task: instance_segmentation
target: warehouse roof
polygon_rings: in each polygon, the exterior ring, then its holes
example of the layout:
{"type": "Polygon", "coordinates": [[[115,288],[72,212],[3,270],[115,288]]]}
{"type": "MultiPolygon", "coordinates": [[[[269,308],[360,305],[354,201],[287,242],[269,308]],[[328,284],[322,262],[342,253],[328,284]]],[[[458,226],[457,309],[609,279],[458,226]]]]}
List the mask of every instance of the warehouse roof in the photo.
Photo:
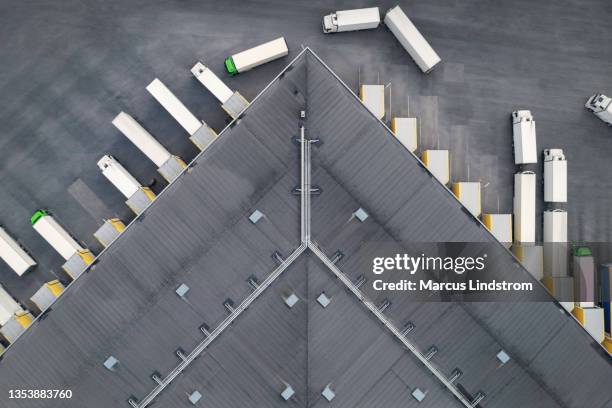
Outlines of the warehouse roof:
{"type": "MultiPolygon", "coordinates": [[[[493,242],[493,237],[424,168],[309,49],[304,50],[219,137],[98,259],[94,267],[71,285],[64,294],[7,352],[0,363],[0,394],[12,388],[72,388],[74,398],[60,406],[127,406],[128,397],[140,402],[156,388],[159,406],[192,406],[189,398],[196,390],[201,396],[198,407],[287,406],[280,394],[288,385],[295,392],[291,403],[309,408],[329,404],[320,394],[328,384],[337,406],[391,406],[452,407],[461,405],[445,385],[411,352],[332,274],[330,268],[300,244],[300,198],[291,192],[300,184],[300,150],[296,142],[299,111],[307,110],[306,130],[321,141],[313,150],[312,182],[322,193],[312,198],[312,239],[328,256],[339,250],[345,255],[336,265],[355,282],[366,260],[374,257],[382,246],[401,249],[425,242],[493,242]],[[357,208],[364,208],[370,216],[363,224],[350,217],[357,208]],[[197,359],[182,365],[186,356],[204,346],[197,359]],[[119,362],[110,370],[103,364],[111,355],[119,362]],[[263,216],[255,224],[248,218],[257,209],[263,216]],[[284,301],[293,294],[299,299],[292,308],[284,301]],[[326,308],[317,300],[323,292],[330,302],[326,308]],[[417,388],[426,395],[422,403],[416,403],[417,388]],[[219,334],[208,343],[210,331],[219,334]],[[165,382],[173,372],[183,373],[165,382]],[[238,307],[248,301],[248,310],[238,307]]],[[[392,304],[383,314],[398,327],[409,320],[415,325],[409,340],[420,350],[438,349],[431,361],[446,376],[458,367],[463,374],[455,386],[470,398],[482,390],[486,395],[483,406],[585,407],[602,407],[610,401],[609,380],[612,370],[607,359],[589,337],[556,303],[473,303],[411,302],[407,295],[384,294],[392,304]],[[512,359],[501,366],[495,356],[503,349],[512,359]]],[[[506,250],[496,243],[497,273],[509,279],[527,273],[506,250]]],[[[44,400],[8,401],[7,407],[50,406],[44,400]]],[[[372,292],[374,305],[384,300],[372,292]]]]}

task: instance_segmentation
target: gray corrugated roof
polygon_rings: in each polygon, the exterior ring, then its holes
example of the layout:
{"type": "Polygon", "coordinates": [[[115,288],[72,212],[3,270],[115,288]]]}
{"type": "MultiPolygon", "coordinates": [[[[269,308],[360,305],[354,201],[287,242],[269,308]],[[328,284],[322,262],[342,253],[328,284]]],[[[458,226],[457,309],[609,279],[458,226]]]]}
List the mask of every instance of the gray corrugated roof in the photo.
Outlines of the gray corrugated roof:
{"type": "MultiPolygon", "coordinates": [[[[95,268],[73,283],[44,319],[39,319],[7,352],[0,363],[0,394],[6,395],[9,388],[71,388],[75,394],[71,401],[7,401],[7,407],[124,406],[130,394],[140,399],[156,386],[150,375],[156,370],[163,376],[178,365],[177,347],[189,352],[205,338],[199,328],[204,322],[213,329],[228,315],[222,303],[230,297],[237,305],[253,291],[246,281],[253,274],[261,281],[277,266],[271,255],[275,250],[286,256],[300,244],[299,199],[290,192],[299,182],[299,150],[291,139],[296,136],[298,111],[308,106],[307,128],[311,137],[319,137],[324,143],[313,149],[313,183],[322,186],[322,196],[312,198],[313,237],[329,255],[340,248],[346,255],[338,266],[351,277],[382,247],[402,250],[423,242],[450,241],[491,242],[493,238],[362,105],[309,50],[304,53],[196,160],[98,260],[95,268]],[[371,216],[366,223],[348,222],[352,211],[363,206],[371,216]],[[115,373],[101,365],[110,354],[120,361],[115,373]],[[247,218],[255,208],[267,216],[254,225],[247,218]],[[183,300],[174,291],[182,282],[191,288],[183,300]]],[[[320,262],[304,254],[194,362],[157,397],[162,406],[188,406],[187,395],[196,389],[203,394],[199,407],[286,406],[279,395],[285,382],[295,389],[297,406],[327,406],[319,393],[330,382],[336,394],[334,406],[436,407],[459,406],[459,402],[346,290],[320,262]],[[302,299],[290,310],[281,298],[293,291],[302,299]],[[417,387],[428,393],[424,402],[418,405],[410,393],[417,387]],[[325,310],[315,300],[322,290],[333,299],[325,310]]],[[[423,351],[433,344],[440,349],[432,361],[445,374],[458,367],[465,373],[458,382],[472,395],[481,389],[488,395],[483,406],[514,407],[519,400],[524,406],[563,407],[602,407],[609,399],[610,364],[588,336],[554,304],[459,304],[410,302],[406,295],[392,295],[392,305],[385,313],[399,328],[407,319],[416,323],[410,339],[423,351]],[[513,360],[499,368],[495,355],[503,347],[513,360]]],[[[499,276],[526,273],[499,244],[499,276]]]]}

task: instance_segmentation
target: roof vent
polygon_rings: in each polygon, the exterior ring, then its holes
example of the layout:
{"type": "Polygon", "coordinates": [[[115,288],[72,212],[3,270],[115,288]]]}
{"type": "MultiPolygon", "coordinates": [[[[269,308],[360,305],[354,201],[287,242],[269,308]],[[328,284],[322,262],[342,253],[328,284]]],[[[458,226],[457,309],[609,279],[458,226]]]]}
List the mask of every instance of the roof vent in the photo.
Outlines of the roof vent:
{"type": "Polygon", "coordinates": [[[283,391],[280,394],[282,398],[286,401],[287,401],[292,398],[295,394],[295,392],[291,386],[287,384],[283,391]]]}
{"type": "Polygon", "coordinates": [[[404,336],[408,335],[415,327],[414,323],[410,321],[408,321],[404,326],[401,333],[404,336]]]}
{"type": "Polygon", "coordinates": [[[264,214],[258,210],[256,210],[249,216],[249,220],[254,224],[256,224],[260,219],[264,217],[264,214]]]}
{"type": "Polygon", "coordinates": [[[430,360],[438,351],[437,347],[434,345],[432,345],[426,352],[424,356],[426,360],[430,360]]]}
{"type": "Polygon", "coordinates": [[[385,298],[380,304],[379,303],[378,309],[381,313],[391,306],[391,302],[390,300],[385,298]]]}
{"type": "Polygon", "coordinates": [[[176,294],[180,297],[183,298],[189,290],[190,289],[187,285],[183,283],[175,290],[176,294]]]}
{"type": "Polygon", "coordinates": [[[486,396],[486,395],[484,392],[480,391],[478,391],[471,402],[472,406],[474,407],[478,405],[486,396]]]}
{"type": "Polygon", "coordinates": [[[234,303],[231,299],[227,298],[223,303],[223,305],[229,313],[233,313],[234,311],[234,303]]]}
{"type": "Polygon", "coordinates": [[[364,222],[369,216],[367,212],[362,208],[358,208],[353,214],[360,222],[364,222]]]}
{"type": "Polygon", "coordinates": [[[210,327],[205,323],[203,323],[200,327],[200,331],[207,337],[211,336],[210,335],[210,327]]]}
{"type": "Polygon", "coordinates": [[[202,398],[202,394],[199,391],[195,390],[189,396],[189,401],[192,405],[196,405],[201,398],[202,398]]]}
{"type": "Polygon", "coordinates": [[[291,293],[290,295],[284,298],[284,300],[288,307],[291,308],[296,304],[299,300],[298,296],[294,293],[291,293]]]}
{"type": "Polygon", "coordinates": [[[258,286],[259,288],[259,283],[257,277],[253,275],[251,275],[247,280],[248,284],[252,287],[253,290],[257,290],[258,286]]]}
{"type": "Polygon", "coordinates": [[[180,347],[175,350],[175,355],[181,359],[181,360],[185,361],[187,358],[187,357],[184,350],[180,347]]]}
{"type": "Polygon", "coordinates": [[[357,289],[359,289],[362,285],[366,283],[367,280],[365,276],[363,275],[359,275],[356,280],[354,284],[357,289]]]}
{"type": "Polygon", "coordinates": [[[462,376],[463,373],[462,372],[459,368],[455,368],[451,373],[450,377],[448,378],[448,382],[453,383],[462,376]]]}
{"type": "Polygon", "coordinates": [[[274,251],[274,252],[271,256],[274,261],[279,265],[283,264],[284,262],[284,260],[282,256],[278,251],[274,251]]]}
{"type": "Polygon", "coordinates": [[[424,399],[426,395],[427,394],[418,388],[417,388],[412,392],[412,395],[418,402],[422,402],[424,399]]]}
{"type": "Polygon", "coordinates": [[[331,388],[331,384],[328,384],[323,390],[321,394],[328,402],[331,402],[335,397],[335,393],[331,388]]]}
{"type": "Polygon", "coordinates": [[[324,308],[325,308],[330,304],[331,300],[325,293],[326,292],[322,292],[318,297],[317,300],[320,305],[324,308]]]}
{"type": "Polygon", "coordinates": [[[104,367],[111,371],[114,371],[115,367],[117,366],[119,362],[115,357],[111,355],[111,356],[108,357],[103,364],[104,364],[104,367]]]}
{"type": "Polygon", "coordinates": [[[506,362],[510,361],[510,357],[503,349],[499,351],[496,356],[499,361],[500,361],[502,365],[508,363],[506,362]]]}
{"type": "Polygon", "coordinates": [[[161,384],[162,383],[162,379],[160,373],[156,371],[151,376],[151,377],[157,384],[161,384]]]}
{"type": "Polygon", "coordinates": [[[344,257],[344,254],[339,250],[333,254],[333,255],[330,260],[334,265],[344,257]]]}

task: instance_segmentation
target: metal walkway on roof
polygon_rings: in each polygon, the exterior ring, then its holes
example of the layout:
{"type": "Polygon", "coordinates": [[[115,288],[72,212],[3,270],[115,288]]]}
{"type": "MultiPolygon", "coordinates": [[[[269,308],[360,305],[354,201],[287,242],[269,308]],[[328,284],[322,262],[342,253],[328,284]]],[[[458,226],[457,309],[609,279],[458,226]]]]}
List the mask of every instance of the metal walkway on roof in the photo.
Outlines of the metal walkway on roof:
{"type": "Polygon", "coordinates": [[[181,362],[164,377],[156,380],[157,386],[139,402],[132,398],[127,401],[133,408],[144,408],[150,405],[161,392],[176,378],[228,327],[309,248],[324,264],[348,289],[401,343],[408,350],[467,408],[473,408],[480,400],[473,402],[468,400],[442,372],[432,364],[426,356],[411,342],[402,333],[390,320],[385,317],[384,313],[363,295],[359,289],[350,280],[325,254],[311,238],[311,162],[312,144],[318,141],[306,138],[305,126],[301,125],[299,141],[300,149],[300,171],[301,175],[300,192],[301,245],[292,252],[243,302],[218,326],[200,343],[187,355],[181,358],[181,362]]]}

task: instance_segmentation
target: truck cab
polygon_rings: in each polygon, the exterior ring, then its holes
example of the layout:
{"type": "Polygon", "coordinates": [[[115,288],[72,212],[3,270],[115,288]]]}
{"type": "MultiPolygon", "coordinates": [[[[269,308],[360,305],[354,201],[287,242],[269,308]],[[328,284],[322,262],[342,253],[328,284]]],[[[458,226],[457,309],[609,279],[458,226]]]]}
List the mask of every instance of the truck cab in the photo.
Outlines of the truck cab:
{"type": "Polygon", "coordinates": [[[562,149],[556,148],[544,149],[544,202],[567,202],[567,163],[562,149]]]}
{"type": "Polygon", "coordinates": [[[585,106],[586,109],[592,112],[602,120],[609,126],[612,126],[612,98],[600,93],[598,93],[590,97],[586,103],[585,106]]]}
{"type": "Polygon", "coordinates": [[[380,13],[378,7],[370,7],[372,8],[367,8],[336,11],[323,17],[323,33],[329,33],[364,30],[378,27],[380,20],[380,13]]]}
{"type": "Polygon", "coordinates": [[[512,113],[513,136],[514,156],[516,165],[532,163],[537,163],[537,152],[536,135],[535,122],[531,113],[529,110],[517,110],[512,113]]]}
{"type": "Polygon", "coordinates": [[[330,14],[323,17],[323,31],[324,33],[337,32],[338,30],[337,15],[334,13],[330,14]]]}

